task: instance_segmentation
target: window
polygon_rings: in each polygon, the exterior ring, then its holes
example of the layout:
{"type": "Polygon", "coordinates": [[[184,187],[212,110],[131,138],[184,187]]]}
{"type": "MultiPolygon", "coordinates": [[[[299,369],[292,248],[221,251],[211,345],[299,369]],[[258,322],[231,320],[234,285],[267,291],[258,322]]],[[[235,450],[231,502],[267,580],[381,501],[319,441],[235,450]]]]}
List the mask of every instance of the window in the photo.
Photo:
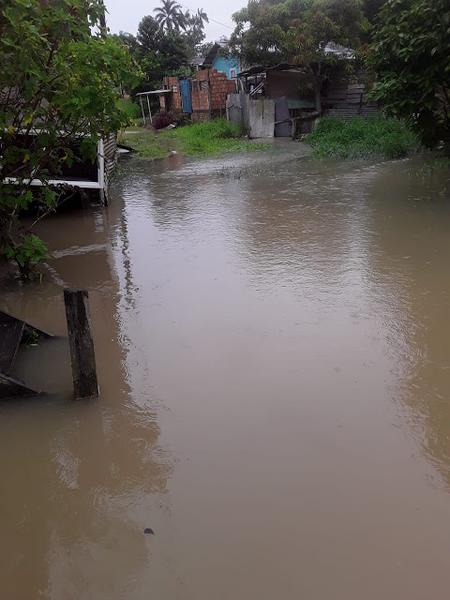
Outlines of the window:
{"type": "Polygon", "coordinates": [[[234,68],[230,68],[230,79],[232,79],[236,78],[236,69],[234,68]]]}

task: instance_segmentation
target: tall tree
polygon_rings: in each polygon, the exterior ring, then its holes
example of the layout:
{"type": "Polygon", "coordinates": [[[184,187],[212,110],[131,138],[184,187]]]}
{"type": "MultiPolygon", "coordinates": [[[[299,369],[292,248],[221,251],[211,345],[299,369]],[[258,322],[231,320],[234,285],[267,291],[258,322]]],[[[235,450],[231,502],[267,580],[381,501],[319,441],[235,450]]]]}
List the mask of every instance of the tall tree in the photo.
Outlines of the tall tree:
{"type": "Polygon", "coordinates": [[[209,21],[207,14],[203,9],[199,9],[192,15],[188,9],[184,14],[185,26],[183,36],[189,49],[191,57],[198,52],[198,48],[205,38],[204,27],[209,21]]]}
{"type": "Polygon", "coordinates": [[[139,89],[155,89],[161,85],[161,81],[164,76],[178,73],[188,62],[189,49],[184,34],[173,30],[168,31],[161,28],[155,18],[149,15],[144,17],[139,24],[136,40],[137,46],[132,53],[144,74],[144,78],[139,89]]]}
{"type": "Polygon", "coordinates": [[[410,119],[417,129],[426,145],[432,146],[442,140],[450,155],[450,3],[446,0],[390,0],[380,11],[373,44],[371,50],[370,64],[377,74],[377,80],[374,86],[373,94],[375,98],[382,102],[387,111],[397,116],[410,119]]]}
{"type": "Polygon", "coordinates": [[[179,31],[186,28],[186,18],[181,10],[181,6],[174,0],[161,0],[161,6],[154,9],[155,19],[162,28],[170,31],[174,30],[179,31]]]}
{"type": "Polygon", "coordinates": [[[328,46],[329,42],[355,48],[358,44],[364,23],[360,0],[249,0],[248,6],[232,16],[236,23],[236,27],[231,39],[231,45],[238,52],[245,63],[269,66],[282,62],[289,62],[303,67],[306,74],[310,76],[314,89],[315,102],[317,111],[321,113],[321,88],[323,83],[329,76],[331,71],[341,65],[343,59],[338,53],[329,51],[328,46]]]}

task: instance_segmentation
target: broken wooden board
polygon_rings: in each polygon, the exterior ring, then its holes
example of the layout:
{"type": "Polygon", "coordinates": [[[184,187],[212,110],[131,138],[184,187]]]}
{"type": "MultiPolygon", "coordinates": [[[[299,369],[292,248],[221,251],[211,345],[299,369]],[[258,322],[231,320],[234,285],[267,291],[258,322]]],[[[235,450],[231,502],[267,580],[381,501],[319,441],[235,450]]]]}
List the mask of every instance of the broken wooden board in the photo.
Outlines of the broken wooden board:
{"type": "Polygon", "coordinates": [[[24,383],[10,376],[11,371],[20,345],[24,340],[34,341],[40,338],[49,338],[53,336],[31,325],[4,312],[0,311],[0,398],[7,397],[37,395],[39,392],[29,387],[24,383]]]}
{"type": "Polygon", "coordinates": [[[24,322],[14,318],[4,313],[0,313],[0,372],[9,373],[13,364],[19,347],[22,340],[25,324],[24,322]]]}
{"type": "Polygon", "coordinates": [[[29,387],[24,383],[7,375],[0,373],[0,398],[5,398],[22,396],[36,396],[42,393],[29,387]]]}

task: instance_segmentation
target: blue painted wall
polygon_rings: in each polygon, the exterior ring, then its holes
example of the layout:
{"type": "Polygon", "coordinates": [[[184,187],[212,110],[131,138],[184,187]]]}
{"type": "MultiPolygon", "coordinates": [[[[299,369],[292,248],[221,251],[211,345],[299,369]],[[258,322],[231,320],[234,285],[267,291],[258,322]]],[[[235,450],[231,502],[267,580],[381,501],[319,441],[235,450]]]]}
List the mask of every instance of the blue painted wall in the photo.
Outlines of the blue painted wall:
{"type": "Polygon", "coordinates": [[[238,58],[230,57],[216,56],[213,61],[212,65],[216,70],[225,74],[228,79],[232,79],[231,73],[231,69],[234,69],[234,77],[240,72],[240,62],[238,58]]]}

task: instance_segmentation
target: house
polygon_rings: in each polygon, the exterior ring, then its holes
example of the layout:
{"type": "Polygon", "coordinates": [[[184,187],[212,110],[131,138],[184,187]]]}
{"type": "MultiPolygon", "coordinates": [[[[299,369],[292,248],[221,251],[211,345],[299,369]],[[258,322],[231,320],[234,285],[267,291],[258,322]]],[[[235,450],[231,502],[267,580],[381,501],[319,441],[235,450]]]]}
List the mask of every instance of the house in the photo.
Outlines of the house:
{"type": "Polygon", "coordinates": [[[222,38],[220,42],[216,42],[206,56],[203,62],[203,68],[212,68],[221,73],[225,74],[228,80],[235,79],[240,70],[240,60],[236,57],[230,54],[227,48],[227,39],[222,38]]]}
{"type": "MultiPolygon", "coordinates": [[[[248,98],[234,97],[228,101],[228,117],[248,128],[250,136],[259,137],[261,131],[265,132],[264,137],[287,137],[309,132],[315,120],[320,114],[316,107],[313,83],[309,74],[301,66],[285,63],[269,67],[255,66],[238,74],[237,85],[238,92],[248,98]],[[258,116],[256,121],[249,120],[253,110],[258,116]],[[259,100],[266,102],[257,109],[254,103],[259,100]]],[[[344,118],[359,116],[370,117],[378,114],[378,106],[367,98],[366,75],[361,73],[355,73],[350,77],[345,75],[323,82],[321,93],[322,114],[344,118]]],[[[354,54],[352,50],[331,42],[324,47],[326,54],[353,60],[354,54]]]]}

